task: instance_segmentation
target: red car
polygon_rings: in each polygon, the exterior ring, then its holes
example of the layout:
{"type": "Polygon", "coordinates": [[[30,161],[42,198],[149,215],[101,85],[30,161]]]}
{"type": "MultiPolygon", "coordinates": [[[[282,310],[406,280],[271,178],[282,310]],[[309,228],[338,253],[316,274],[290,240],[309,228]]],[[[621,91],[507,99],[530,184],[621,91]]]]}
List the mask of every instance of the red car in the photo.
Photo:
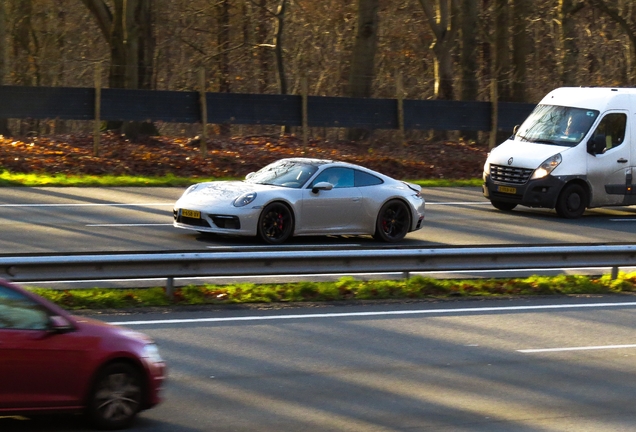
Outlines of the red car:
{"type": "Polygon", "coordinates": [[[143,334],[91,319],[71,315],[54,304],[13,284],[0,280],[0,416],[58,412],[84,412],[97,428],[117,429],[129,426],[138,412],[152,407],[160,402],[160,394],[165,373],[165,364],[152,340],[143,334]]]}

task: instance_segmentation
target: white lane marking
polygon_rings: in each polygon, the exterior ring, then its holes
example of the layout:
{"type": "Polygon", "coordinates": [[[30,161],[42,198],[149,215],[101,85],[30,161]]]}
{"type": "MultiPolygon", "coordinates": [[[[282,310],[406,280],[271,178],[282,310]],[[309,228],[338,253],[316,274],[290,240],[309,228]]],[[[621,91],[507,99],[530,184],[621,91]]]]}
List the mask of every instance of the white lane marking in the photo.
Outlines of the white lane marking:
{"type": "Polygon", "coordinates": [[[491,204],[490,201],[480,202],[432,202],[426,201],[426,206],[433,205],[487,205],[491,204]]]}
{"type": "Polygon", "coordinates": [[[631,344],[627,345],[616,345],[598,346],[576,347],[549,348],[543,349],[531,349],[517,350],[518,352],[525,353],[532,353],[555,352],[573,351],[596,350],[619,349],[632,348],[636,348],[636,344],[631,344]]]}
{"type": "MultiPolygon", "coordinates": [[[[124,207],[128,206],[132,207],[139,206],[173,206],[174,202],[169,203],[131,203],[127,204],[117,203],[56,203],[58,204],[50,203],[18,204],[0,204],[0,207],[79,207],[102,206],[124,207]]],[[[484,202],[426,202],[426,205],[490,205],[489,200],[484,202]]]]}
{"type": "MultiPolygon", "coordinates": [[[[319,249],[328,248],[362,247],[362,244],[330,244],[326,245],[314,244],[289,244],[288,247],[297,248],[321,248],[319,249]]],[[[241,246],[220,245],[218,246],[206,246],[206,248],[211,249],[229,249],[227,248],[236,249],[267,249],[273,247],[270,245],[263,245],[241,246]]]]}
{"type": "Polygon", "coordinates": [[[43,203],[39,204],[0,204],[0,207],[82,207],[101,206],[124,207],[134,207],[157,206],[173,206],[175,203],[131,203],[127,204],[117,203],[76,203],[54,204],[48,204],[43,203]]]}
{"type": "Polygon", "coordinates": [[[132,223],[124,224],[125,223],[122,223],[118,224],[88,224],[84,226],[91,227],[129,227],[150,226],[173,226],[173,224],[168,224],[164,223],[160,224],[158,223],[154,224],[148,223],[140,223],[136,224],[132,223]]]}
{"type": "Polygon", "coordinates": [[[217,318],[172,319],[137,321],[125,321],[111,322],[111,324],[120,325],[145,325],[168,324],[197,323],[244,321],[255,321],[278,320],[323,318],[356,317],[381,316],[420,315],[459,313],[470,312],[528,311],[539,310],[547,310],[570,309],[617,307],[636,306],[636,302],[626,302],[624,303],[569,304],[558,305],[520,306],[496,307],[468,308],[417,310],[371,312],[328,313],[316,314],[301,314],[258,316],[231,317],[217,318]]]}

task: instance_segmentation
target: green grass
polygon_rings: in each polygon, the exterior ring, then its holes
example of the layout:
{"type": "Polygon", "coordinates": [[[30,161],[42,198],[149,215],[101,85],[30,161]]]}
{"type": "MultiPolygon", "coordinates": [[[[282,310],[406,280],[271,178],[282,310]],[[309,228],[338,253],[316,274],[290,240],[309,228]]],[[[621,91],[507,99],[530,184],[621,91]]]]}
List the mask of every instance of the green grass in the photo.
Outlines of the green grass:
{"type": "Polygon", "coordinates": [[[484,181],[480,178],[476,178],[472,179],[461,179],[457,180],[449,179],[437,179],[415,180],[408,180],[412,183],[418,184],[423,187],[481,187],[484,181]]]}
{"type": "Polygon", "coordinates": [[[192,285],[175,289],[174,296],[171,300],[166,296],[164,288],[159,287],[140,289],[90,289],[60,290],[29,288],[34,292],[68,309],[136,308],[141,307],[184,305],[309,302],[360,300],[417,299],[550,295],[615,294],[636,292],[636,273],[620,273],[617,279],[613,280],[608,275],[599,277],[564,275],[549,277],[533,276],[528,278],[510,279],[442,280],[421,277],[399,280],[375,281],[360,281],[348,276],[334,282],[311,282],[276,284],[258,284],[248,283],[229,285],[192,285]]]}
{"type": "MultiPolygon", "coordinates": [[[[41,187],[45,186],[88,187],[120,187],[127,186],[144,187],[182,187],[204,181],[227,180],[231,178],[202,178],[182,177],[171,175],[156,177],[132,176],[97,175],[68,175],[30,174],[12,173],[4,170],[0,175],[0,187],[7,186],[41,187]]],[[[452,187],[479,186],[483,183],[481,179],[455,180],[443,179],[431,179],[427,180],[408,180],[411,182],[426,187],[452,187]]]]}
{"type": "Polygon", "coordinates": [[[194,183],[212,180],[221,180],[223,179],[181,177],[170,175],[155,177],[133,176],[93,175],[68,175],[28,174],[12,173],[5,171],[0,174],[0,186],[18,186],[39,187],[46,186],[103,187],[138,186],[159,187],[182,186],[188,186],[194,183]]]}

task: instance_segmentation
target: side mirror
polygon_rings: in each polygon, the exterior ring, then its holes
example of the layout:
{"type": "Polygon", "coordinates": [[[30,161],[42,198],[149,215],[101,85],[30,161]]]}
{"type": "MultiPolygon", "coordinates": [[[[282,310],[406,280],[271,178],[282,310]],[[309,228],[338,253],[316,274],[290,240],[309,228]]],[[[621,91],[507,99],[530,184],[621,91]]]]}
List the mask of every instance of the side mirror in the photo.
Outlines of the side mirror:
{"type": "Polygon", "coordinates": [[[321,190],[332,190],[333,188],[333,184],[326,182],[320,182],[315,184],[312,188],[312,193],[316,194],[321,190]]]}
{"type": "Polygon", "coordinates": [[[513,127],[513,136],[516,135],[520,127],[520,125],[518,124],[513,127]]]}
{"type": "Polygon", "coordinates": [[[49,320],[48,327],[49,331],[56,333],[64,333],[73,330],[73,326],[72,323],[62,316],[57,315],[49,316],[49,320]]]}
{"type": "Polygon", "coordinates": [[[255,173],[253,172],[251,172],[247,174],[245,178],[246,180],[252,178],[255,173]]]}
{"type": "Polygon", "coordinates": [[[606,144],[605,137],[604,135],[596,135],[589,140],[587,144],[587,152],[592,155],[601,154],[605,148],[606,144]]]}

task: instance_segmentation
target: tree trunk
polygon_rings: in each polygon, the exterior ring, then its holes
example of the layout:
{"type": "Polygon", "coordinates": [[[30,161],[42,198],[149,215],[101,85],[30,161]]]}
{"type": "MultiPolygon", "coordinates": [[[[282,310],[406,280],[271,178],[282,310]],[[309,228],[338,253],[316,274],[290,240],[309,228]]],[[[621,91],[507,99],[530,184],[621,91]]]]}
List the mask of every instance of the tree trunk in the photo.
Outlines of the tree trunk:
{"type": "Polygon", "coordinates": [[[509,24],[510,22],[508,0],[495,0],[494,6],[495,24],[494,75],[497,81],[497,93],[500,101],[510,101],[510,63],[511,65],[509,42],[510,37],[509,24]]]}
{"type": "MultiPolygon", "coordinates": [[[[110,47],[111,57],[111,62],[109,74],[109,87],[114,88],[139,89],[147,89],[151,87],[155,41],[153,32],[152,5],[152,0],[114,0],[112,10],[104,0],[82,0],[97,21],[98,25],[110,47]]],[[[150,124],[143,125],[137,122],[109,122],[108,127],[113,128],[122,127],[122,131],[131,139],[137,139],[139,134],[143,132],[157,133],[156,128],[150,124]]]]}
{"type": "Polygon", "coordinates": [[[435,99],[452,100],[454,96],[453,74],[452,63],[453,65],[452,51],[454,44],[459,22],[456,18],[459,14],[459,0],[419,0],[425,14],[428,23],[435,36],[435,40],[432,47],[435,58],[434,64],[435,72],[435,99]]]}
{"type": "MultiPolygon", "coordinates": [[[[377,47],[378,29],[378,6],[379,0],[358,0],[358,11],[356,36],[353,48],[352,55],[351,66],[349,76],[349,96],[356,98],[371,97],[375,55],[377,47]]],[[[367,129],[354,128],[347,131],[347,135],[348,139],[355,141],[367,138],[370,133],[367,129]]]]}
{"type": "Polygon", "coordinates": [[[636,11],[632,10],[632,16],[624,16],[619,9],[615,6],[616,2],[609,3],[605,0],[585,0],[591,5],[607,15],[625,32],[630,42],[632,54],[631,70],[629,74],[632,81],[636,79],[636,11]]]}
{"type": "Polygon", "coordinates": [[[576,27],[573,15],[583,7],[584,3],[577,0],[559,0],[560,39],[562,52],[561,59],[561,77],[562,85],[567,86],[577,86],[577,78],[579,50],[577,40],[576,31],[576,27]]]}
{"type": "Polygon", "coordinates": [[[528,17],[530,9],[530,5],[529,0],[514,0],[513,9],[512,62],[513,66],[512,75],[512,100],[516,102],[526,102],[526,83],[527,73],[526,60],[529,49],[528,45],[529,39],[526,34],[527,25],[526,21],[528,17]]]}
{"type": "MultiPolygon", "coordinates": [[[[460,54],[461,72],[461,99],[468,101],[476,101],[478,96],[478,83],[477,76],[478,68],[477,64],[478,50],[477,40],[478,22],[478,15],[477,0],[461,0],[461,50],[460,54]]],[[[476,140],[478,136],[476,131],[467,131],[462,133],[463,138],[469,140],[476,140]]]]}
{"type": "MultiPolygon", "coordinates": [[[[5,43],[6,39],[6,25],[7,19],[5,2],[0,1],[0,85],[4,85],[4,80],[7,70],[7,52],[5,43]]],[[[7,137],[11,135],[8,125],[8,119],[0,119],[0,135],[7,137]]]]}
{"type": "MultiPolygon", "coordinates": [[[[217,76],[219,88],[218,91],[222,93],[230,93],[231,87],[229,78],[230,72],[229,62],[230,32],[229,34],[230,26],[229,0],[222,0],[217,3],[217,45],[219,53],[217,57],[217,76]]],[[[221,136],[229,136],[231,131],[231,125],[228,123],[222,123],[219,131],[221,136]]]]}
{"type": "MultiPolygon", "coordinates": [[[[262,47],[258,50],[258,71],[259,77],[258,81],[260,93],[266,93],[269,83],[269,74],[270,50],[262,47]]],[[[268,37],[267,24],[269,17],[266,5],[268,0],[260,0],[259,3],[258,24],[257,31],[259,44],[264,44],[268,37]]]]}

